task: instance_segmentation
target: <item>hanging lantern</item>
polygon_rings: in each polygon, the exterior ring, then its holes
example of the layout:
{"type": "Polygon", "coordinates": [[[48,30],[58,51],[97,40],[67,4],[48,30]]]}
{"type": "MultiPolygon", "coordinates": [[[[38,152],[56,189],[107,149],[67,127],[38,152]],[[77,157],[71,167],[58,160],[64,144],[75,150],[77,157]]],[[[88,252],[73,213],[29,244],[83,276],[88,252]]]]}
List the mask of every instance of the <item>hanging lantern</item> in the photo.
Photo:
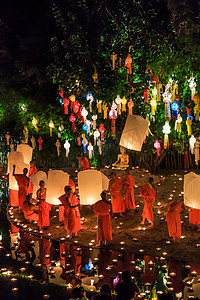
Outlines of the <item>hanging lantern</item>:
{"type": "MultiPolygon", "coordinates": [[[[77,101],[75,101],[74,109],[74,113],[79,113],[79,107],[81,104],[77,101]]],[[[79,114],[78,117],[80,117],[79,114]]]]}
{"type": "Polygon", "coordinates": [[[153,132],[152,134],[150,127],[151,125],[148,114],[146,117],[146,121],[148,122],[148,126],[146,136],[149,136],[149,132],[153,137],[153,132]]]}
{"type": "Polygon", "coordinates": [[[198,163],[200,159],[199,153],[200,141],[200,137],[196,140],[194,152],[195,156],[195,163],[198,167],[198,163]]]}
{"type": "Polygon", "coordinates": [[[41,151],[42,150],[42,146],[43,140],[40,136],[38,140],[39,146],[39,150],[41,151]]]}
{"type": "Polygon", "coordinates": [[[97,105],[98,113],[102,113],[102,100],[97,100],[97,105]]]}
{"type": "Polygon", "coordinates": [[[126,107],[127,99],[124,97],[126,96],[124,96],[121,101],[122,105],[122,112],[126,111],[126,107]]]}
{"type": "Polygon", "coordinates": [[[132,59],[129,53],[125,61],[125,67],[127,70],[127,75],[130,74],[132,74],[132,70],[131,66],[132,62],[132,59]]]}
{"type": "Polygon", "coordinates": [[[115,119],[117,119],[117,114],[116,107],[117,107],[115,103],[113,102],[111,109],[109,113],[109,117],[112,121],[111,122],[111,128],[112,136],[115,136],[115,119]]]}
{"type": "Polygon", "coordinates": [[[118,94],[116,100],[115,98],[115,102],[117,105],[117,111],[118,115],[121,115],[121,104],[122,100],[118,94]]]}
{"type": "Polygon", "coordinates": [[[52,120],[51,120],[49,124],[50,130],[50,135],[52,138],[52,129],[54,128],[54,124],[52,120]]]}
{"type": "Polygon", "coordinates": [[[88,111],[83,107],[81,111],[81,114],[83,118],[83,122],[85,123],[87,115],[88,115],[88,111]]]}
{"type": "Polygon", "coordinates": [[[194,135],[191,135],[190,139],[189,140],[191,154],[195,153],[194,152],[194,148],[196,141],[196,137],[195,139],[194,135]]]}
{"type": "Polygon", "coordinates": [[[172,100],[172,81],[173,83],[172,79],[169,79],[168,83],[165,87],[165,91],[162,95],[163,97],[163,101],[165,104],[165,120],[168,121],[171,119],[171,115],[170,104],[172,100]]]}
{"type": "Polygon", "coordinates": [[[168,146],[169,141],[168,140],[168,135],[171,131],[170,124],[169,126],[169,121],[166,121],[164,127],[163,125],[164,140],[164,148],[165,150],[168,146]]]}
{"type": "Polygon", "coordinates": [[[73,132],[75,132],[75,123],[76,117],[72,114],[74,113],[72,113],[69,119],[72,123],[73,132]]]}
{"type": "Polygon", "coordinates": [[[173,102],[176,98],[176,95],[178,95],[178,86],[177,82],[173,82],[172,85],[172,100],[173,102]]]}
{"type": "Polygon", "coordinates": [[[81,146],[81,137],[77,137],[78,146],[81,146]]]}
{"type": "Polygon", "coordinates": [[[93,148],[92,144],[90,142],[87,148],[89,153],[89,159],[91,159],[92,158],[93,148]]]}
{"type": "Polygon", "coordinates": [[[71,110],[74,110],[75,103],[76,97],[75,99],[75,95],[71,95],[69,98],[71,102],[70,107],[71,110]]]}
{"type": "Polygon", "coordinates": [[[156,81],[156,86],[155,86],[157,91],[157,95],[156,95],[158,103],[160,100],[161,102],[161,93],[162,85],[163,84],[159,83],[159,78],[157,82],[156,81]]]}
{"type": "Polygon", "coordinates": [[[37,121],[38,120],[34,117],[32,121],[32,123],[36,131],[38,132],[37,121]]]}
{"type": "Polygon", "coordinates": [[[111,55],[112,65],[112,70],[116,69],[115,68],[115,62],[117,59],[117,53],[116,55],[114,51],[111,55]]]}
{"type": "Polygon", "coordinates": [[[101,124],[99,128],[99,130],[101,133],[101,140],[104,140],[104,136],[105,128],[103,124],[101,124]]]}
{"type": "Polygon", "coordinates": [[[90,131],[91,121],[87,119],[86,120],[86,124],[88,127],[87,132],[89,135],[90,131]]]}
{"type": "Polygon", "coordinates": [[[148,99],[150,92],[150,90],[148,84],[145,88],[144,93],[145,102],[148,103],[148,99]]]}
{"type": "Polygon", "coordinates": [[[96,125],[97,115],[93,115],[92,117],[93,123],[93,129],[95,130],[96,129],[96,125]]]}
{"type": "Polygon", "coordinates": [[[153,117],[155,114],[157,103],[158,102],[154,99],[153,98],[150,102],[151,108],[151,113],[153,117]]]}
{"type": "Polygon", "coordinates": [[[199,116],[200,110],[200,101],[198,93],[196,93],[193,98],[193,100],[195,104],[194,110],[195,120],[198,121],[200,120],[199,116]]]}
{"type": "Polygon", "coordinates": [[[58,157],[60,156],[60,152],[61,144],[59,140],[57,139],[56,143],[55,144],[55,145],[57,149],[57,153],[58,157]]]}
{"type": "Polygon", "coordinates": [[[177,117],[175,124],[175,130],[179,133],[181,133],[181,126],[182,118],[180,114],[178,114],[177,117]]]}
{"type": "Polygon", "coordinates": [[[98,73],[95,67],[94,74],[92,76],[94,83],[98,83],[98,73]]]}
{"type": "Polygon", "coordinates": [[[157,151],[157,155],[160,156],[160,150],[161,148],[160,143],[157,139],[154,144],[154,146],[157,151]]]}
{"type": "Polygon", "coordinates": [[[91,92],[88,92],[86,96],[87,101],[89,101],[89,109],[91,113],[92,111],[92,103],[94,100],[94,98],[91,92]]]}
{"type": "Polygon", "coordinates": [[[106,103],[103,103],[102,107],[104,115],[104,119],[107,119],[107,113],[108,107],[106,103]]]}
{"type": "Polygon", "coordinates": [[[63,94],[63,90],[62,90],[60,91],[59,92],[59,96],[62,98],[64,98],[63,94]]]}
{"type": "Polygon", "coordinates": [[[131,98],[128,103],[129,113],[129,115],[132,115],[132,109],[134,106],[134,104],[131,98]]]}
{"type": "Polygon", "coordinates": [[[68,109],[69,99],[68,98],[64,98],[63,100],[64,110],[64,114],[68,114],[68,109]]]}
{"type": "Polygon", "coordinates": [[[70,150],[70,144],[68,140],[66,138],[64,145],[65,150],[66,148],[66,156],[68,159],[68,155],[70,150]]]}
{"type": "Polygon", "coordinates": [[[156,86],[152,89],[152,93],[153,99],[157,99],[157,92],[158,94],[156,86]]]}
{"type": "Polygon", "coordinates": [[[85,132],[85,136],[87,137],[88,129],[88,125],[84,124],[83,124],[82,128],[85,132]]]}
{"type": "Polygon", "coordinates": [[[99,137],[100,137],[100,133],[98,129],[96,129],[94,133],[94,145],[96,145],[96,142],[99,137]]]}
{"type": "Polygon", "coordinates": [[[192,101],[195,94],[196,90],[196,84],[195,80],[193,76],[193,73],[188,81],[191,92],[191,99],[192,101]]]}
{"type": "Polygon", "coordinates": [[[82,142],[84,150],[84,153],[86,153],[86,148],[88,141],[85,137],[85,134],[82,134],[82,142]]]}
{"type": "Polygon", "coordinates": [[[192,120],[188,115],[186,122],[188,134],[189,135],[193,134],[192,133],[192,129],[191,128],[192,124],[192,120]]]}
{"type": "Polygon", "coordinates": [[[174,101],[171,106],[174,116],[177,117],[179,107],[179,103],[178,105],[177,100],[174,100],[174,101]]]}
{"type": "Polygon", "coordinates": [[[58,128],[58,129],[61,133],[64,129],[64,126],[61,122],[61,124],[58,128]]]}
{"type": "Polygon", "coordinates": [[[102,155],[102,141],[99,139],[98,138],[97,145],[99,150],[99,154],[102,155]]]}

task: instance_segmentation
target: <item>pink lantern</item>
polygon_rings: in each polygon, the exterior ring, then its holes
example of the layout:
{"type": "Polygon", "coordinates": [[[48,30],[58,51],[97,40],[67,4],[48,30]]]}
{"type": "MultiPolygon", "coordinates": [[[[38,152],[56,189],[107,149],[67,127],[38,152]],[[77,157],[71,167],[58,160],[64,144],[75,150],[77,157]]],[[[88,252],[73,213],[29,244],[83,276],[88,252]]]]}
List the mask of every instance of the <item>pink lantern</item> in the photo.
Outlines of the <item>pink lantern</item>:
{"type": "Polygon", "coordinates": [[[105,128],[103,124],[101,124],[99,128],[99,130],[101,133],[101,140],[104,140],[104,136],[105,128]]]}
{"type": "Polygon", "coordinates": [[[154,144],[154,148],[155,147],[157,151],[157,155],[160,156],[160,152],[161,146],[160,148],[160,143],[157,139],[154,144]]]}
{"type": "Polygon", "coordinates": [[[75,122],[76,118],[72,113],[69,119],[72,123],[73,131],[74,133],[75,131],[75,122]]]}

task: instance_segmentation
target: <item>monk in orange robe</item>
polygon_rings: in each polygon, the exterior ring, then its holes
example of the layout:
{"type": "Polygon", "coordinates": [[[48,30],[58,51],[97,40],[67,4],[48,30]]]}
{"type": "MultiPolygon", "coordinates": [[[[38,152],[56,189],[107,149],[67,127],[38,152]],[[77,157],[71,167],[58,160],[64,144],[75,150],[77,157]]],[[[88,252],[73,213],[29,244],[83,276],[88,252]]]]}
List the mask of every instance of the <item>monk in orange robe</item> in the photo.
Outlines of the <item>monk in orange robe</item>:
{"type": "Polygon", "coordinates": [[[157,191],[156,188],[153,184],[154,180],[151,176],[148,181],[148,183],[143,186],[142,187],[140,191],[140,195],[144,197],[144,206],[142,215],[143,219],[141,223],[142,224],[144,224],[146,219],[150,222],[150,226],[148,227],[153,227],[154,216],[153,215],[152,205],[154,204],[157,195],[157,191]]]}
{"type": "Polygon", "coordinates": [[[125,199],[124,203],[125,205],[125,209],[130,210],[134,210],[136,208],[135,201],[134,193],[134,189],[133,187],[135,183],[134,184],[134,179],[130,174],[130,170],[128,169],[125,170],[125,175],[126,175],[123,180],[123,184],[122,184],[125,191],[125,199]]]}
{"type": "Polygon", "coordinates": [[[30,222],[33,221],[38,221],[38,214],[34,212],[35,205],[34,205],[30,202],[31,200],[31,195],[27,195],[26,198],[26,199],[23,203],[23,211],[25,219],[29,220],[30,222]]]}
{"type": "MultiPolygon", "coordinates": [[[[61,205],[60,203],[59,208],[59,220],[60,222],[64,221],[64,205],[61,205]]],[[[68,186],[72,189],[73,193],[75,193],[75,189],[76,190],[74,182],[69,178],[68,186]]]]}
{"type": "Polygon", "coordinates": [[[33,161],[31,161],[30,163],[29,174],[28,172],[29,179],[29,183],[28,187],[27,194],[32,194],[33,192],[33,183],[31,181],[30,176],[36,173],[37,172],[37,168],[35,166],[33,161]]]}
{"type": "Polygon", "coordinates": [[[101,195],[102,200],[100,200],[94,204],[94,208],[93,209],[95,214],[97,214],[97,223],[98,227],[97,232],[97,241],[99,241],[99,246],[101,243],[101,242],[105,244],[106,246],[106,242],[112,240],[111,225],[110,210],[111,212],[111,203],[108,202],[106,198],[107,198],[107,196],[106,192],[102,192],[101,195]]]}
{"type": "Polygon", "coordinates": [[[87,158],[80,154],[77,156],[77,158],[80,162],[81,166],[81,170],[88,170],[89,168],[89,162],[87,158]]]}
{"type": "Polygon", "coordinates": [[[111,194],[111,198],[112,208],[113,213],[120,213],[120,216],[124,217],[122,213],[123,211],[124,213],[125,209],[122,196],[121,194],[122,182],[123,180],[119,177],[117,177],[115,172],[112,172],[111,175],[112,177],[109,183],[109,190],[111,194]]]}
{"type": "Polygon", "coordinates": [[[26,199],[28,183],[29,183],[29,178],[27,177],[28,169],[26,168],[23,169],[23,174],[15,174],[15,165],[13,165],[13,175],[15,178],[17,182],[19,188],[18,192],[19,206],[20,211],[23,207],[23,203],[26,199]]]}
{"type": "MultiPolygon", "coordinates": [[[[193,224],[193,229],[195,229],[197,224],[198,225],[200,224],[200,211],[199,209],[191,208],[190,212],[189,213],[189,220],[190,224],[193,224]]],[[[200,230],[199,225],[198,227],[198,231],[200,230]]]]}
{"type": "Polygon", "coordinates": [[[50,225],[49,214],[50,209],[51,211],[51,206],[50,204],[46,202],[46,192],[45,183],[42,179],[39,183],[40,189],[38,189],[37,194],[37,198],[38,202],[37,204],[39,208],[39,213],[38,211],[39,216],[38,225],[40,230],[43,228],[41,227],[46,227],[50,225]]]}
{"type": "Polygon", "coordinates": [[[175,200],[172,200],[168,206],[168,210],[167,212],[166,219],[168,226],[169,237],[173,237],[174,242],[176,242],[177,238],[180,238],[181,236],[181,222],[180,213],[184,207],[185,206],[181,203],[175,200]]]}
{"type": "Polygon", "coordinates": [[[68,235],[68,232],[71,239],[74,232],[76,237],[78,231],[81,230],[81,225],[79,207],[79,201],[73,193],[71,188],[69,186],[65,186],[65,194],[61,196],[58,198],[64,206],[65,209],[64,214],[64,220],[65,228],[67,232],[68,235]]]}

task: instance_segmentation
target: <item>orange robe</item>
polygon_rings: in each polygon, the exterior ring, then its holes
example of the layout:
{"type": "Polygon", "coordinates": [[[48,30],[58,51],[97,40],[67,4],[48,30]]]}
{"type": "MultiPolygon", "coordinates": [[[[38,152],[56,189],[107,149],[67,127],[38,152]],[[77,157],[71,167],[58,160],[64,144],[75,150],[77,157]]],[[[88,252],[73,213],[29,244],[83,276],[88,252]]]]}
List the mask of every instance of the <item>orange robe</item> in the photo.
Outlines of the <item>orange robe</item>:
{"type": "Polygon", "coordinates": [[[168,228],[169,236],[171,237],[175,237],[180,238],[181,236],[181,222],[180,213],[182,209],[182,205],[181,203],[174,200],[169,204],[167,213],[166,217],[167,225],[168,223],[168,228]]]}
{"type": "Polygon", "coordinates": [[[94,208],[93,209],[95,214],[97,214],[97,222],[98,226],[97,233],[97,240],[100,241],[107,241],[112,240],[111,226],[110,211],[111,207],[109,204],[102,200],[100,200],[94,204],[94,208]]]}
{"type": "Polygon", "coordinates": [[[143,210],[142,217],[147,219],[149,222],[153,222],[154,220],[153,212],[152,207],[153,203],[154,205],[156,195],[156,191],[149,182],[143,186],[142,187],[140,191],[140,195],[144,197],[144,206],[143,210]]]}
{"type": "Polygon", "coordinates": [[[122,196],[121,193],[121,189],[122,179],[118,177],[113,185],[110,186],[111,196],[112,209],[113,213],[120,213],[125,211],[125,209],[122,196]]]}
{"type": "Polygon", "coordinates": [[[124,179],[123,188],[124,186],[125,194],[125,199],[124,203],[125,205],[125,209],[134,209],[136,208],[135,204],[134,189],[133,187],[135,183],[134,182],[134,178],[130,175],[126,175],[124,179]]]}
{"type": "Polygon", "coordinates": [[[48,265],[50,262],[50,242],[49,240],[44,238],[40,238],[39,241],[39,255],[40,263],[43,265],[48,265]]]}
{"type": "Polygon", "coordinates": [[[199,225],[200,223],[200,209],[196,209],[192,208],[192,209],[189,213],[189,222],[192,224],[199,225]]]}
{"type": "Polygon", "coordinates": [[[71,206],[70,205],[68,201],[66,193],[58,198],[64,206],[64,219],[65,229],[68,230],[73,233],[77,232],[82,229],[81,228],[80,214],[78,206],[76,207],[71,207],[76,205],[79,204],[79,201],[74,194],[72,197],[71,204],[71,206]]]}
{"type": "Polygon", "coordinates": [[[26,201],[24,201],[23,206],[23,211],[25,219],[32,221],[38,221],[38,214],[34,212],[34,206],[28,202],[26,201]]]}
{"type": "Polygon", "coordinates": [[[17,182],[19,188],[18,193],[19,204],[19,208],[22,209],[23,207],[23,203],[26,199],[27,191],[28,182],[29,182],[25,175],[23,174],[19,174],[14,176],[17,182]]]}
{"type": "MultiPolygon", "coordinates": [[[[64,205],[59,205],[59,220],[60,222],[64,221],[64,205]]],[[[75,185],[73,181],[69,178],[68,186],[69,186],[72,190],[74,194],[76,187],[75,189],[75,185]]]]}
{"type": "MultiPolygon", "coordinates": [[[[33,183],[32,183],[30,178],[29,180],[29,186],[28,184],[27,194],[33,193],[33,183]]],[[[30,167],[29,172],[29,179],[31,175],[35,174],[37,172],[37,168],[34,166],[32,167],[30,167]]]]}
{"type": "Polygon", "coordinates": [[[81,170],[85,170],[89,169],[89,162],[87,158],[85,157],[83,157],[80,161],[81,166],[81,170]]]}
{"type": "Polygon", "coordinates": [[[40,188],[37,192],[37,195],[39,200],[38,205],[39,209],[38,214],[39,215],[38,226],[42,227],[45,226],[49,226],[50,224],[49,216],[49,212],[51,209],[51,205],[45,201],[46,199],[46,188],[45,191],[42,195],[40,192],[40,188]]]}

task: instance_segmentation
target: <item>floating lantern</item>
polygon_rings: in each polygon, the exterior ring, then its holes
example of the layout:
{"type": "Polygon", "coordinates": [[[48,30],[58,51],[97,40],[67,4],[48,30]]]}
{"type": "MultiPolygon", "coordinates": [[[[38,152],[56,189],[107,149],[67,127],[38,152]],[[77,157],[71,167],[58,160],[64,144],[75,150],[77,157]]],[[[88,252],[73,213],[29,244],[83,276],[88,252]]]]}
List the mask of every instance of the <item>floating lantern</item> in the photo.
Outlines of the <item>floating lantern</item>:
{"type": "Polygon", "coordinates": [[[103,111],[104,119],[107,119],[107,113],[108,107],[106,103],[103,103],[102,107],[103,111]]]}
{"type": "Polygon", "coordinates": [[[169,141],[168,138],[168,134],[170,134],[171,130],[169,123],[169,121],[166,121],[164,127],[163,125],[164,140],[164,148],[165,150],[168,146],[169,141]]]}
{"type": "Polygon", "coordinates": [[[97,105],[98,113],[102,113],[102,100],[97,100],[97,105]]]}
{"type": "Polygon", "coordinates": [[[148,99],[150,92],[150,90],[148,84],[145,88],[144,93],[145,102],[148,103],[148,99]]]}
{"type": "Polygon", "coordinates": [[[91,159],[92,158],[93,148],[92,144],[90,142],[87,148],[89,152],[89,159],[91,159]]]}
{"type": "Polygon", "coordinates": [[[42,149],[42,146],[43,140],[41,136],[40,136],[38,140],[39,146],[39,151],[43,150],[42,149]]]}
{"type": "Polygon", "coordinates": [[[194,148],[196,141],[196,137],[195,139],[194,135],[192,135],[189,140],[191,154],[195,153],[194,152],[194,148]]]}
{"type": "Polygon", "coordinates": [[[196,90],[196,83],[194,79],[193,75],[193,73],[188,81],[191,92],[191,100],[193,100],[196,90]]]}
{"type": "Polygon", "coordinates": [[[97,115],[93,115],[92,117],[93,123],[93,129],[95,130],[96,129],[96,125],[97,115]]]}
{"type": "Polygon", "coordinates": [[[92,103],[94,100],[94,98],[91,92],[88,92],[86,96],[87,101],[89,101],[89,107],[91,113],[92,111],[92,103]]]}
{"type": "Polygon", "coordinates": [[[33,148],[28,145],[22,144],[18,145],[17,146],[17,151],[21,152],[23,155],[24,159],[24,163],[29,165],[29,164],[32,159],[33,148]]]}
{"type": "Polygon", "coordinates": [[[68,159],[68,155],[70,150],[70,146],[71,146],[68,140],[65,140],[64,147],[66,150],[66,156],[68,159]]]}
{"type": "Polygon", "coordinates": [[[158,140],[156,140],[154,144],[154,148],[155,147],[157,151],[157,155],[160,156],[160,148],[161,150],[160,144],[158,140]]]}
{"type": "Polygon", "coordinates": [[[124,97],[126,96],[124,96],[121,101],[122,105],[122,112],[126,111],[126,107],[127,99],[124,97]]]}
{"type": "Polygon", "coordinates": [[[96,145],[96,142],[99,137],[100,137],[100,133],[98,129],[96,129],[94,133],[94,145],[96,145]]]}
{"type": "Polygon", "coordinates": [[[50,135],[52,138],[52,129],[54,128],[54,124],[52,120],[51,120],[49,124],[50,130],[50,135]]]}
{"type": "Polygon", "coordinates": [[[199,194],[200,196],[200,176],[194,173],[195,172],[191,172],[185,175],[184,176],[184,204],[189,207],[197,209],[200,209],[199,194]]]}
{"type": "Polygon", "coordinates": [[[34,117],[32,121],[32,123],[36,131],[38,132],[37,121],[38,120],[34,117]]]}
{"type": "Polygon", "coordinates": [[[116,100],[115,98],[115,102],[117,105],[117,111],[118,115],[121,115],[121,104],[122,100],[118,94],[116,100]]]}
{"type": "Polygon", "coordinates": [[[53,205],[59,205],[60,203],[60,201],[58,199],[60,196],[64,194],[64,187],[68,184],[69,180],[69,175],[61,170],[52,170],[48,171],[47,192],[47,202],[53,205]]]}
{"type": "Polygon", "coordinates": [[[72,113],[69,119],[72,123],[73,132],[75,132],[75,122],[76,118],[72,113]]]}
{"type": "Polygon", "coordinates": [[[83,118],[84,123],[85,123],[87,115],[88,115],[88,111],[83,107],[81,111],[81,114],[83,118]]]}

